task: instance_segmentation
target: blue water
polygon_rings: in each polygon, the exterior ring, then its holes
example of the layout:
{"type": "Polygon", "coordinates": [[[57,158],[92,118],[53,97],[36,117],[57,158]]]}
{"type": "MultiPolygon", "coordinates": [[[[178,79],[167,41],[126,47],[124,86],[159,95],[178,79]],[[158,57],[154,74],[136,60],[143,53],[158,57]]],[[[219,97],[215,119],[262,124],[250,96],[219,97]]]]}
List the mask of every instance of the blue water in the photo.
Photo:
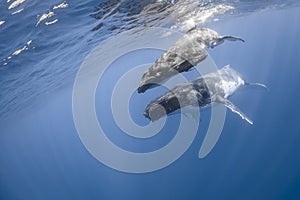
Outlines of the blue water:
{"type": "MultiPolygon", "coordinates": [[[[0,1],[0,21],[4,21],[0,26],[0,199],[300,199],[300,119],[299,114],[300,108],[298,87],[300,83],[299,75],[300,49],[299,34],[300,9],[298,1],[179,1],[87,1],[83,2],[69,1],[59,8],[54,7],[64,2],[60,1],[43,2],[39,1],[26,1],[15,7],[11,6],[13,2],[0,1]],[[72,110],[72,89],[76,74],[85,57],[102,41],[127,30],[149,26],[160,26],[183,32],[192,25],[184,16],[196,10],[191,17],[196,24],[209,27],[220,33],[240,36],[247,42],[243,43],[225,43],[209,52],[217,66],[221,67],[228,64],[240,72],[248,81],[265,83],[270,88],[268,92],[252,90],[239,92],[230,99],[254,121],[254,125],[250,125],[228,110],[222,135],[211,153],[204,159],[199,159],[198,154],[210,116],[209,110],[202,112],[199,131],[190,148],[176,161],[166,168],[146,174],[133,174],[116,171],[97,161],[86,149],[80,140],[74,125],[72,110]],[[56,14],[39,22],[42,15],[52,11],[56,14]],[[217,8],[210,17],[200,20],[200,16],[210,13],[217,8]],[[11,14],[21,9],[19,13],[11,14]]],[[[177,115],[169,117],[170,134],[160,134],[144,141],[127,137],[119,132],[115,135],[107,135],[111,140],[123,148],[133,151],[151,151],[163,146],[175,136],[171,133],[177,128],[171,124],[176,121],[177,115]]],[[[156,91],[161,93],[162,89],[156,89],[137,99],[131,98],[132,117],[138,123],[144,125],[148,123],[143,117],[137,117],[149,100],[157,97],[156,91]]],[[[110,116],[107,99],[97,97],[97,110],[105,110],[104,115],[108,117],[102,122],[109,128],[114,129],[115,125],[110,116]]],[[[152,50],[151,54],[144,50],[138,57],[146,62],[153,62],[162,52],[152,50]]],[[[107,78],[107,86],[101,89],[109,91],[113,81],[107,78]]],[[[97,113],[100,120],[103,113],[97,113]]],[[[140,64],[138,58],[134,64],[140,64]]]]}

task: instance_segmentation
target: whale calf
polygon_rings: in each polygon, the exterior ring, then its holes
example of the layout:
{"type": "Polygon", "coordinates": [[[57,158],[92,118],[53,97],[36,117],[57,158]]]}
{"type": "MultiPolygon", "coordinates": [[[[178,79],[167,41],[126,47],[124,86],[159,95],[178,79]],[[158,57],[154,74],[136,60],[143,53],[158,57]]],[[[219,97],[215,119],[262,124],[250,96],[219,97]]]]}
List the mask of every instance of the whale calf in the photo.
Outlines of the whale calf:
{"type": "Polygon", "coordinates": [[[189,106],[195,106],[204,107],[209,105],[213,103],[219,103],[223,104],[233,112],[239,115],[243,119],[247,121],[248,123],[253,124],[252,120],[250,119],[231,102],[227,98],[235,92],[239,88],[242,86],[250,86],[261,87],[267,89],[265,85],[258,83],[249,83],[242,79],[240,74],[228,65],[216,71],[205,75],[190,82],[184,84],[178,85],[171,90],[167,92],[163,95],[152,101],[146,108],[144,112],[144,116],[148,118],[152,121],[154,121],[181,108],[189,106]]]}
{"type": "Polygon", "coordinates": [[[224,40],[234,41],[238,40],[244,42],[244,40],[240,38],[232,36],[221,36],[215,31],[211,29],[207,28],[198,28],[194,27],[194,28],[190,30],[165,52],[161,57],[157,59],[155,63],[144,73],[137,89],[138,93],[143,93],[148,89],[155,86],[164,81],[175,75],[189,70],[207,57],[207,49],[212,48],[224,42],[224,40]]]}

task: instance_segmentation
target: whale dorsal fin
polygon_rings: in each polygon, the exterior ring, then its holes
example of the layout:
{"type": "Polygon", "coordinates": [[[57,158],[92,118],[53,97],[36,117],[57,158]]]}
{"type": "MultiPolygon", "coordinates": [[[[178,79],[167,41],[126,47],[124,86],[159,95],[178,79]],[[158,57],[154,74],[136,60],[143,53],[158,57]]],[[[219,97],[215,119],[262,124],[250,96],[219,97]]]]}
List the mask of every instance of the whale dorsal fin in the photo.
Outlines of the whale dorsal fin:
{"type": "Polygon", "coordinates": [[[248,123],[253,124],[253,121],[249,118],[241,111],[240,111],[238,107],[235,106],[232,102],[225,98],[221,96],[218,96],[216,102],[221,103],[223,104],[233,112],[237,114],[243,119],[247,121],[248,123]]]}
{"type": "Polygon", "coordinates": [[[197,27],[195,24],[195,26],[188,30],[186,33],[188,33],[198,28],[197,27]]]}

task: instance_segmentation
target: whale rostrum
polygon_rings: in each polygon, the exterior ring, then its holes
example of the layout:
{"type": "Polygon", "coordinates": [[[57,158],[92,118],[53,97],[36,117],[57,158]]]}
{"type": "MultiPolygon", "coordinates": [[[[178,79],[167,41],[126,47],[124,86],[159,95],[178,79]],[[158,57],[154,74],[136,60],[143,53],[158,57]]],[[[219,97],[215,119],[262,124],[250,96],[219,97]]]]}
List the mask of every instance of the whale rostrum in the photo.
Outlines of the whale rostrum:
{"type": "Polygon", "coordinates": [[[153,65],[144,73],[138,87],[138,93],[143,93],[148,89],[157,85],[165,81],[176,74],[184,72],[189,70],[205,59],[207,56],[207,48],[213,48],[224,42],[225,40],[234,41],[245,41],[242,39],[237,37],[231,36],[221,36],[215,31],[211,29],[207,28],[196,28],[196,27],[188,31],[185,35],[184,35],[173,45],[164,53],[159,57],[153,65]]]}
{"type": "Polygon", "coordinates": [[[194,106],[205,107],[213,103],[220,103],[224,105],[249,123],[253,124],[252,120],[248,117],[233,104],[228,98],[231,95],[239,88],[242,86],[250,86],[259,87],[264,89],[268,88],[264,85],[259,83],[249,83],[244,80],[239,73],[228,65],[216,71],[205,75],[190,82],[184,84],[178,85],[171,90],[167,92],[163,95],[152,101],[146,108],[144,112],[144,116],[148,118],[152,121],[155,121],[166,115],[171,113],[181,108],[189,106],[194,106]]]}

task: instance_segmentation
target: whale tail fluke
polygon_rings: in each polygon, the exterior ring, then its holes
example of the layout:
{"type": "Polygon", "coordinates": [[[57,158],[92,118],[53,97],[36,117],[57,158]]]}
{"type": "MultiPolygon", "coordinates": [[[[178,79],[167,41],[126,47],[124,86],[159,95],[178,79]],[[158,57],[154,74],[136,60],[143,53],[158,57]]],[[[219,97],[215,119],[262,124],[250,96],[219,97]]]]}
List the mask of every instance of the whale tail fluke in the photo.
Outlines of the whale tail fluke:
{"type": "Polygon", "coordinates": [[[250,83],[246,82],[245,85],[246,86],[250,88],[258,89],[261,90],[265,91],[269,91],[268,87],[266,85],[259,83],[250,83]]]}
{"type": "Polygon", "coordinates": [[[233,36],[224,36],[220,39],[224,40],[235,41],[240,41],[245,42],[245,40],[241,38],[233,36]]]}

